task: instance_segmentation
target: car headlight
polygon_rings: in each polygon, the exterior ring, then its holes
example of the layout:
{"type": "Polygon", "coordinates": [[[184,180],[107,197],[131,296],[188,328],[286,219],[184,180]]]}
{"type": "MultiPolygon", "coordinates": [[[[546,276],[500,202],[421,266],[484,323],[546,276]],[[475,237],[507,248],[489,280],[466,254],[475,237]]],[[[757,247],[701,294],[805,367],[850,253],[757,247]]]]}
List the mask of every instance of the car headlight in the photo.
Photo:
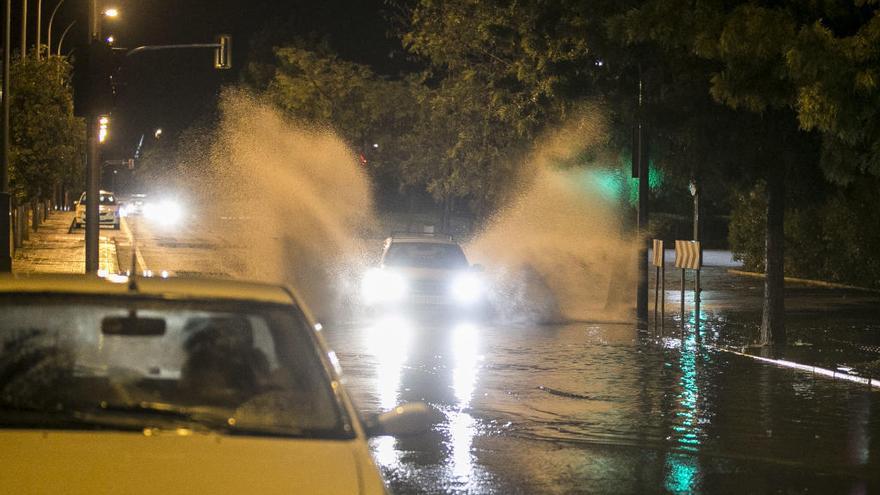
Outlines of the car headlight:
{"type": "Polygon", "coordinates": [[[453,298],[457,303],[464,304],[473,304],[480,301],[484,294],[484,287],[482,279],[478,275],[471,273],[464,273],[454,277],[451,287],[451,293],[453,298]]]}
{"type": "Polygon", "coordinates": [[[398,273],[391,272],[380,269],[371,269],[366,274],[363,280],[361,288],[361,293],[364,301],[368,304],[396,302],[402,299],[406,293],[407,287],[404,277],[398,273]]]}
{"type": "Polygon", "coordinates": [[[146,204],[143,208],[143,215],[149,220],[168,226],[172,226],[178,223],[183,218],[183,210],[180,204],[171,200],[164,200],[159,202],[146,204]]]}

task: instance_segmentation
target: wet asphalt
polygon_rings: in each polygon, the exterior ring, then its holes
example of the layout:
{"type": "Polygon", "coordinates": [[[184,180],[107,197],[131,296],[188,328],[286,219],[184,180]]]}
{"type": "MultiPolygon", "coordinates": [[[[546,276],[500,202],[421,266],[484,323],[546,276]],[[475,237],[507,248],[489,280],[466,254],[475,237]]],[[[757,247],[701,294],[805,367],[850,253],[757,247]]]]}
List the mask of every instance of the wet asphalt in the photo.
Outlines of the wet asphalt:
{"type": "MultiPolygon", "coordinates": [[[[632,323],[582,322],[555,325],[457,321],[452,314],[412,321],[384,314],[325,326],[327,339],[340,358],[349,389],[365,415],[408,401],[424,401],[436,411],[430,433],[410,438],[379,437],[370,441],[374,456],[395,493],[880,493],[880,389],[762,362],[726,351],[731,350],[865,374],[880,357],[880,295],[868,292],[795,285],[788,287],[786,320],[791,345],[781,349],[751,347],[759,335],[762,280],[729,274],[727,266],[712,266],[703,271],[700,335],[697,339],[692,293],[687,293],[684,326],[679,312],[679,271],[667,269],[665,334],[639,330],[632,323]]],[[[223,265],[212,259],[213,241],[185,241],[135,225],[142,233],[138,246],[145,264],[166,267],[181,274],[225,275],[223,265]]],[[[121,267],[131,252],[124,230],[117,240],[121,267]]]]}

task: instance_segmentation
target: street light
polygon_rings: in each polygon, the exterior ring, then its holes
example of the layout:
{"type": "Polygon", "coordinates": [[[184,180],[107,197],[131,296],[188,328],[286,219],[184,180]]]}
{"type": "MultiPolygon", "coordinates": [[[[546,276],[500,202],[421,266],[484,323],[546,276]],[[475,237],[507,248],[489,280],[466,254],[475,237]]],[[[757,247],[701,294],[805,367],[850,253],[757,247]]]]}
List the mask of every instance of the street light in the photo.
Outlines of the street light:
{"type": "MultiPolygon", "coordinates": [[[[48,53],[51,57],[52,49],[52,27],[55,15],[65,0],[60,0],[56,5],[51,14],[50,17],[47,28],[47,41],[48,53]]],[[[38,42],[39,45],[39,39],[38,42]]]]}
{"type": "Polygon", "coordinates": [[[118,17],[119,13],[118,9],[114,7],[110,7],[112,8],[108,8],[103,11],[103,15],[110,18],[114,18],[118,17]]]}
{"type": "Polygon", "coordinates": [[[98,139],[99,143],[104,143],[108,136],[109,117],[105,116],[101,116],[99,119],[99,128],[98,139]]]}
{"type": "Polygon", "coordinates": [[[154,133],[154,137],[158,140],[161,136],[163,132],[162,128],[157,128],[154,133]]]}
{"type": "Polygon", "coordinates": [[[106,42],[111,45],[115,42],[115,38],[113,35],[109,35],[106,39],[106,42]]]}
{"type": "MultiPolygon", "coordinates": [[[[57,56],[61,56],[61,50],[63,42],[67,34],[76,22],[76,20],[74,20],[68,25],[62,33],[62,34],[59,40],[57,51],[57,56]]],[[[51,50],[51,45],[50,47],[50,52],[51,50]]]]}

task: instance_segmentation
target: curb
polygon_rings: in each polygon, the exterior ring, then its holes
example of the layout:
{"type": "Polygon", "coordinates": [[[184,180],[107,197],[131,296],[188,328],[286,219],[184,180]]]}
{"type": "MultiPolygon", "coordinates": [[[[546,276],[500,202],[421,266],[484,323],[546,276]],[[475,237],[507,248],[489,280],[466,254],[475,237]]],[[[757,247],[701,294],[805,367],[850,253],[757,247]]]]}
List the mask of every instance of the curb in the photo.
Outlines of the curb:
{"type": "Polygon", "coordinates": [[[769,358],[710,344],[706,346],[717,351],[724,352],[784,368],[810,373],[835,380],[846,381],[867,386],[871,390],[880,390],[880,380],[870,377],[864,377],[828,369],[817,366],[798,363],[790,360],[769,358]]]}
{"type": "MultiPolygon", "coordinates": [[[[856,290],[873,293],[880,294],[880,289],[875,289],[817,280],[792,277],[784,277],[785,282],[801,284],[827,288],[856,290]]],[[[756,272],[752,272],[733,269],[728,269],[727,273],[734,275],[745,276],[755,278],[765,278],[767,274],[756,272]]]]}

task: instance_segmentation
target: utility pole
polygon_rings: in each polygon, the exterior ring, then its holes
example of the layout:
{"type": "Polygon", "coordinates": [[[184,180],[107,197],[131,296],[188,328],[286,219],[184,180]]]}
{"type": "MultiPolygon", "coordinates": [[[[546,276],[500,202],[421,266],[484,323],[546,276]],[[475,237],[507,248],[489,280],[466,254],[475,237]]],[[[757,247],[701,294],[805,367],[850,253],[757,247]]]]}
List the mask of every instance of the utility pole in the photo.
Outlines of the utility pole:
{"type": "Polygon", "coordinates": [[[98,65],[99,51],[100,25],[98,0],[89,0],[88,68],[88,89],[86,118],[87,136],[86,185],[85,253],[85,273],[97,273],[99,266],[99,203],[100,175],[98,141],[97,135],[99,112],[98,105],[100,88],[99,83],[100,73],[98,65]]]}
{"type": "Polygon", "coordinates": [[[10,244],[10,228],[11,196],[9,192],[9,144],[10,100],[11,14],[11,0],[5,0],[5,6],[3,56],[2,104],[2,127],[0,149],[0,170],[0,273],[12,273],[12,264],[10,244]]]}
{"type": "Polygon", "coordinates": [[[647,328],[648,322],[648,242],[648,222],[649,218],[648,197],[649,192],[648,175],[647,139],[645,135],[643,104],[643,85],[641,73],[641,68],[639,68],[637,122],[633,155],[634,167],[637,171],[638,183],[638,230],[637,234],[638,252],[637,322],[640,327],[647,328]]]}

